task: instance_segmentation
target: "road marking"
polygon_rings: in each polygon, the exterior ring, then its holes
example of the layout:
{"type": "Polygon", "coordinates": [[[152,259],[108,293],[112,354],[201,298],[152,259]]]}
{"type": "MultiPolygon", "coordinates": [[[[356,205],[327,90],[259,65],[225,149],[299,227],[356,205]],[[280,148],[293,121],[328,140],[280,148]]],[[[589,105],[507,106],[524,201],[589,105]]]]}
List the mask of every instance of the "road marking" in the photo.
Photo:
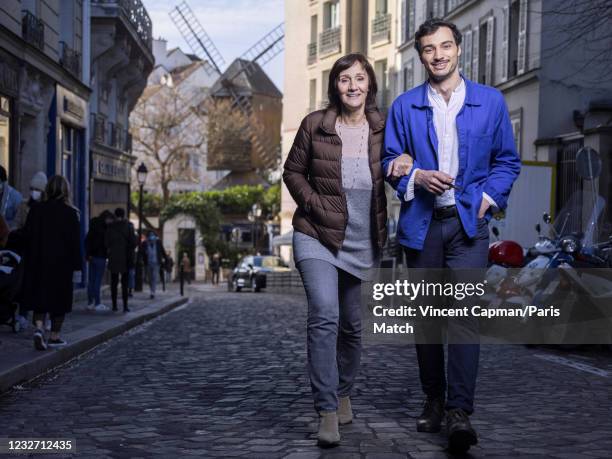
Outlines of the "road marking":
{"type": "Polygon", "coordinates": [[[535,354],[534,356],[543,360],[555,363],[569,367],[585,372],[597,375],[605,378],[609,378],[609,372],[600,368],[563,357],[555,355],[543,354],[535,354]]]}

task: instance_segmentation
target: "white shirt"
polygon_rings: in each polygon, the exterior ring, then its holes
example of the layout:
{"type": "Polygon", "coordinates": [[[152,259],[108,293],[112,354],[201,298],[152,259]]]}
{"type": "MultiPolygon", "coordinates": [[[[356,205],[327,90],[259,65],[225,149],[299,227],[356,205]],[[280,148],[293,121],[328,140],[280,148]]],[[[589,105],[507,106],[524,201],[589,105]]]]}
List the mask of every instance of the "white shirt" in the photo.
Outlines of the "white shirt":
{"type": "MultiPolygon", "coordinates": [[[[456,118],[463,106],[466,93],[466,85],[462,78],[459,85],[453,90],[449,102],[445,101],[444,96],[433,88],[429,83],[427,87],[429,102],[433,109],[433,121],[438,143],[437,155],[438,159],[438,170],[447,174],[454,178],[458,175],[459,163],[459,156],[458,152],[459,144],[456,122],[456,118]]],[[[440,196],[436,196],[435,207],[441,207],[455,205],[455,191],[452,187],[440,196]]],[[[404,198],[407,202],[414,198],[414,184],[415,172],[419,169],[415,169],[410,178],[404,198]]],[[[496,203],[484,192],[483,196],[493,207],[496,203]]]]}

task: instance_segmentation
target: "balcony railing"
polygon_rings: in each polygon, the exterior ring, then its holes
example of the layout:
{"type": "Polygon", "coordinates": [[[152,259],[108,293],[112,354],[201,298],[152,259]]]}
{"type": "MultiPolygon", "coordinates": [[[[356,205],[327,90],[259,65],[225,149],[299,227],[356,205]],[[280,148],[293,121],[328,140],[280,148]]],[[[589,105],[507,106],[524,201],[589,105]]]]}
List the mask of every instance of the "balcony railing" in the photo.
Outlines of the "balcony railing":
{"type": "Polygon", "coordinates": [[[141,0],[92,0],[92,6],[99,6],[106,10],[113,7],[117,9],[133,27],[135,32],[142,41],[144,45],[148,50],[152,50],[152,23],[149,15],[141,0]]]}
{"type": "Polygon", "coordinates": [[[307,61],[308,65],[310,65],[316,62],[317,58],[317,43],[315,42],[307,45],[307,61]]]}
{"type": "Polygon", "coordinates": [[[341,52],[341,28],[340,26],[332,28],[325,30],[319,34],[319,53],[324,55],[341,52]]]}
{"type": "Polygon", "coordinates": [[[81,73],[81,54],[76,51],[70,47],[64,42],[60,40],[60,62],[62,66],[68,70],[75,76],[80,79],[81,73]]]}
{"type": "Polygon", "coordinates": [[[43,22],[28,10],[22,10],[22,38],[27,42],[41,50],[44,51],[44,26],[43,22]]]}
{"type": "Polygon", "coordinates": [[[373,44],[390,41],[391,23],[392,22],[390,13],[378,16],[373,19],[371,24],[372,32],[371,40],[373,44]]]}

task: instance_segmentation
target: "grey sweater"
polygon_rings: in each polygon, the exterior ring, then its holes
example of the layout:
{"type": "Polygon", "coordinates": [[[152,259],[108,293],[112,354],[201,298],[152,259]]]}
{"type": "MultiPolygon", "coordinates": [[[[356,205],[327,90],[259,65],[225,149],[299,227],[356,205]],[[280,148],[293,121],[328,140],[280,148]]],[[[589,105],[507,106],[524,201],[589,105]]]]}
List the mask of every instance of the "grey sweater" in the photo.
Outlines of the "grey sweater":
{"type": "Polygon", "coordinates": [[[370,280],[373,276],[372,268],[378,267],[378,251],[372,240],[371,223],[372,177],[369,165],[368,146],[369,126],[367,122],[359,126],[347,126],[336,122],[336,130],[342,141],[342,182],[347,201],[348,215],[348,222],[342,247],[338,252],[334,252],[323,245],[316,239],[300,232],[294,232],[293,241],[294,260],[296,264],[303,260],[315,258],[326,261],[362,280],[370,280]]]}

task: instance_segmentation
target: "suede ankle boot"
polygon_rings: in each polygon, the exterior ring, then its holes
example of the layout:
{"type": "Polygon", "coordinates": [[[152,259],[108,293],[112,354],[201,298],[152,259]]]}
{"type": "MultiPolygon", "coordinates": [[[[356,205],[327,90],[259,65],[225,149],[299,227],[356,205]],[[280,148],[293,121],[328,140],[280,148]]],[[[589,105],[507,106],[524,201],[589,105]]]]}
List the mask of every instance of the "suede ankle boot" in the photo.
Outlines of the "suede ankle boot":
{"type": "Polygon", "coordinates": [[[318,446],[324,448],[328,448],[338,446],[340,442],[340,436],[338,428],[338,417],[336,411],[332,412],[320,412],[319,415],[318,446]]]}
{"type": "Polygon", "coordinates": [[[349,395],[345,397],[339,397],[338,419],[339,425],[344,425],[352,423],[353,418],[353,414],[349,395]]]}

